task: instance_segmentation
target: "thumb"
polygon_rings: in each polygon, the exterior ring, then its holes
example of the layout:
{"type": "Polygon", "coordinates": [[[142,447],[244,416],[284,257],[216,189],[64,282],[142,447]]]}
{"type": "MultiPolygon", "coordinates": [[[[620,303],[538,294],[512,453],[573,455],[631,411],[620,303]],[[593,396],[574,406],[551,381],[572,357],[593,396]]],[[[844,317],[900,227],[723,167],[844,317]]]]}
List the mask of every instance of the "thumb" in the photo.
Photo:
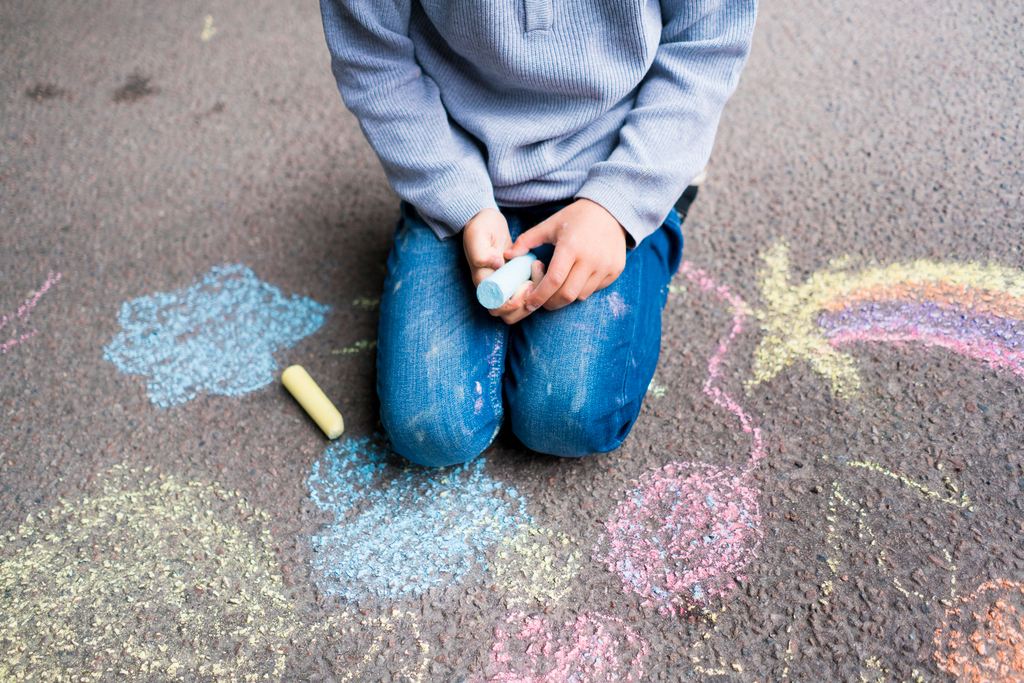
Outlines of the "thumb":
{"type": "Polygon", "coordinates": [[[493,236],[479,233],[464,236],[464,249],[471,265],[475,268],[491,268],[496,269],[503,265],[501,245],[495,243],[493,236]]]}
{"type": "Polygon", "coordinates": [[[549,221],[545,221],[521,234],[509,250],[505,251],[504,255],[506,259],[509,259],[524,255],[531,250],[544,244],[554,244],[555,228],[549,221]]]}

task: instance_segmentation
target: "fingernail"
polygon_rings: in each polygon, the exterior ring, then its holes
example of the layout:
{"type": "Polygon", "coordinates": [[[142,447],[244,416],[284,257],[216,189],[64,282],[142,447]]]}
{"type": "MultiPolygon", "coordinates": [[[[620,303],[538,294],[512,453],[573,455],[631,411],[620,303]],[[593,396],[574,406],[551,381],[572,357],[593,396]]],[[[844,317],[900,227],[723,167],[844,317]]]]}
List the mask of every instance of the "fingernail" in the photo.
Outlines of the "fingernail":
{"type": "Polygon", "coordinates": [[[526,308],[531,313],[536,311],[538,307],[537,305],[532,304],[528,304],[527,303],[526,308]]]}

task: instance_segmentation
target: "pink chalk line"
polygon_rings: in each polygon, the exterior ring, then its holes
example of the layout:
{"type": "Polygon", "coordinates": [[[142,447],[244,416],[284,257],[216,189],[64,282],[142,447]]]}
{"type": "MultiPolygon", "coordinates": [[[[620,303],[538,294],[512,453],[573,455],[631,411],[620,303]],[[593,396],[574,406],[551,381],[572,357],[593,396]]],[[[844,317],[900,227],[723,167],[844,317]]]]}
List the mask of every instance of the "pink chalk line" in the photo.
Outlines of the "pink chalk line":
{"type": "Polygon", "coordinates": [[[595,548],[595,557],[620,576],[626,589],[648,599],[641,604],[655,606],[661,614],[682,613],[711,597],[724,596],[746,577],[741,573],[756,551],[762,537],[758,504],[759,489],[746,486],[746,480],[766,454],[761,431],[740,404],[717,385],[725,378],[722,370],[731,342],[743,332],[748,308],[742,299],[687,262],[680,269],[691,282],[733,307],[732,328],[708,359],[708,377],[702,389],[715,404],[736,416],[743,432],[752,436],[749,462],[738,470],[697,463],[675,462],[642,474],[637,489],[630,493],[604,524],[606,530],[595,548]],[[607,552],[600,550],[607,542],[607,552]]]}
{"type": "Polygon", "coordinates": [[[955,353],[986,362],[995,367],[1009,370],[1024,378],[1024,353],[1010,350],[1000,345],[985,341],[976,341],[966,342],[941,334],[931,334],[916,332],[895,332],[875,327],[868,330],[837,333],[828,340],[833,346],[861,342],[884,342],[895,343],[916,342],[928,346],[935,346],[949,350],[955,353]]]}
{"type": "MultiPolygon", "coordinates": [[[[19,320],[27,322],[32,310],[41,298],[55,283],[61,279],[61,272],[54,275],[51,270],[47,279],[38,291],[34,292],[17,310],[12,316],[5,315],[0,318],[0,331],[12,320],[19,320]]],[[[0,354],[4,354],[11,348],[28,340],[37,334],[39,330],[33,330],[0,344],[0,354]]]]}
{"type": "Polygon", "coordinates": [[[721,301],[726,302],[733,307],[733,325],[727,338],[720,340],[715,352],[708,360],[708,377],[703,387],[704,393],[710,397],[715,404],[734,414],[739,419],[743,433],[751,435],[753,441],[748,465],[742,470],[744,474],[751,472],[766,455],[760,427],[752,427],[752,419],[736,401],[714,384],[724,378],[720,366],[724,363],[729,345],[742,331],[745,323],[747,306],[741,297],[732,293],[726,285],[719,285],[702,270],[696,268],[689,262],[683,262],[680,271],[692,282],[705,291],[713,292],[721,301]]]}

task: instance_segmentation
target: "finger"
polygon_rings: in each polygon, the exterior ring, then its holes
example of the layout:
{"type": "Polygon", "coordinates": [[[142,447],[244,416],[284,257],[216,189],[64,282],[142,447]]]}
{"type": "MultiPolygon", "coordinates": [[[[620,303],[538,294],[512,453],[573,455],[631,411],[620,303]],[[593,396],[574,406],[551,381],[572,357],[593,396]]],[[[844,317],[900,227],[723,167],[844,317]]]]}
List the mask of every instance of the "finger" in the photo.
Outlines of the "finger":
{"type": "Polygon", "coordinates": [[[557,310],[577,300],[590,278],[589,274],[581,271],[583,270],[578,265],[574,267],[559,289],[550,297],[544,305],[545,309],[551,311],[557,310]]]}
{"type": "Polygon", "coordinates": [[[501,267],[504,263],[501,253],[496,247],[489,245],[467,246],[466,253],[471,267],[475,269],[485,268],[495,270],[501,267]]]}
{"type": "Polygon", "coordinates": [[[504,256],[509,259],[526,254],[529,250],[545,244],[553,244],[556,230],[555,225],[550,221],[545,221],[521,234],[511,247],[505,252],[504,256]]]}
{"type": "Polygon", "coordinates": [[[463,231],[463,245],[467,260],[472,268],[497,268],[504,264],[501,253],[511,241],[506,231],[504,235],[493,229],[483,229],[489,227],[485,225],[481,229],[474,225],[463,231]]]}
{"type": "Polygon", "coordinates": [[[596,291],[603,289],[611,285],[617,278],[620,273],[613,273],[608,275],[601,281],[599,285],[595,290],[596,291]]]}
{"type": "Polygon", "coordinates": [[[505,319],[509,314],[514,314],[521,311],[526,313],[525,306],[525,299],[533,292],[535,285],[531,281],[527,281],[520,286],[510,299],[498,308],[490,311],[491,315],[505,319]]]}
{"type": "MultiPolygon", "coordinates": [[[[529,316],[532,312],[525,307],[525,299],[534,291],[534,284],[527,282],[521,290],[521,299],[517,302],[518,306],[513,310],[501,315],[502,320],[508,325],[512,325],[529,316]]],[[[519,297],[513,297],[514,300],[519,297]]]]}
{"type": "Polygon", "coordinates": [[[554,293],[559,290],[568,276],[576,260],[575,255],[565,249],[556,248],[543,276],[532,295],[526,299],[526,308],[532,311],[543,306],[554,293]]]}
{"type": "Polygon", "coordinates": [[[602,288],[602,279],[597,275],[592,275],[588,280],[577,297],[577,301],[585,301],[595,292],[602,288]]]}
{"type": "Polygon", "coordinates": [[[546,271],[546,267],[544,263],[539,260],[533,262],[531,269],[531,280],[535,285],[540,283],[546,271]]]}

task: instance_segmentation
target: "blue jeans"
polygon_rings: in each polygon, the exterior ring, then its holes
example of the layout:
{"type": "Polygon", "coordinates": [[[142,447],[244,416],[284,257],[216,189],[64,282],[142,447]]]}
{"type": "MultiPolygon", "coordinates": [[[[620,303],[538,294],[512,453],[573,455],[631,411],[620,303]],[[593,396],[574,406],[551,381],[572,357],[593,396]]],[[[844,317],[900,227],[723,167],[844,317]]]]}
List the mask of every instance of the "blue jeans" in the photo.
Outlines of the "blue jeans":
{"type": "MultiPolygon", "coordinates": [[[[459,237],[440,241],[409,204],[403,204],[402,217],[396,230],[381,302],[377,359],[377,388],[381,403],[381,420],[395,451],[418,465],[450,466],[473,459],[494,440],[507,414],[513,432],[531,450],[560,456],[577,457],[616,449],[629,433],[655,371],[660,350],[661,316],[671,278],[680,264],[683,243],[678,212],[673,210],[662,227],[627,254],[625,269],[612,285],[554,312],[540,309],[511,327],[479,305],[459,237]]],[[[565,204],[504,210],[513,240],[565,204]]]]}

